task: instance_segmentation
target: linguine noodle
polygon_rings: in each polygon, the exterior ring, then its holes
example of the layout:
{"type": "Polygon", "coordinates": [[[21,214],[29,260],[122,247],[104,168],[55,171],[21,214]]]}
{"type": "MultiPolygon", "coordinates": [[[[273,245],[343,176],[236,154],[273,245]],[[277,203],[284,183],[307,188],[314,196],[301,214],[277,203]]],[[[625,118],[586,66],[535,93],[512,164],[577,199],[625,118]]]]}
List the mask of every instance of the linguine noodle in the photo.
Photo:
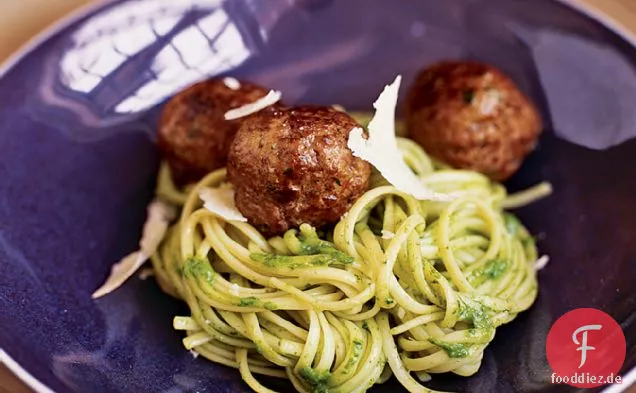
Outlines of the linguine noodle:
{"type": "Polygon", "coordinates": [[[157,195],[162,199],[181,208],[181,218],[170,229],[152,260],[158,282],[166,292],[187,302],[191,315],[174,318],[174,328],[185,332],[184,346],[212,361],[238,369],[245,382],[258,393],[272,392],[257,380],[258,375],[289,379],[298,392],[362,392],[394,375],[409,392],[431,392],[420,383],[430,379],[430,374],[450,372],[466,377],[478,371],[485,349],[494,337],[495,329],[531,306],[537,295],[538,287],[534,263],[538,255],[532,238],[515,217],[503,211],[503,207],[524,205],[546,194],[550,187],[544,184],[518,195],[508,196],[504,187],[475,172],[442,168],[431,161],[418,144],[400,137],[397,142],[407,164],[432,191],[454,195],[452,202],[419,201],[388,184],[377,172],[372,177],[372,185],[331,230],[321,232],[307,225],[268,240],[247,222],[225,221],[204,208],[198,197],[200,189],[220,187],[227,180],[224,168],[211,173],[193,187],[180,191],[171,182],[167,164],[161,167],[157,195]]]}

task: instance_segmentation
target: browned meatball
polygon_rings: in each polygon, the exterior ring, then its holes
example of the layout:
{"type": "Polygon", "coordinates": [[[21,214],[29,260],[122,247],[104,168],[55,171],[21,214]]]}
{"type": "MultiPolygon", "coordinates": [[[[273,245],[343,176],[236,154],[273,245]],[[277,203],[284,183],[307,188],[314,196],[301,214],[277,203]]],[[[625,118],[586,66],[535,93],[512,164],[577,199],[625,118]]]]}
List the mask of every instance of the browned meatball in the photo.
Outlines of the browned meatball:
{"type": "Polygon", "coordinates": [[[222,79],[211,79],[191,86],[176,95],[165,104],[161,117],[158,134],[158,144],[163,157],[170,165],[174,179],[179,185],[197,181],[208,173],[226,165],[229,147],[238,129],[244,118],[229,121],[224,119],[224,114],[229,110],[253,102],[267,94],[267,90],[257,85],[242,81],[238,89],[233,90],[226,86],[222,79]]]}
{"type": "Polygon", "coordinates": [[[291,108],[269,108],[252,116],[243,123],[230,149],[228,160],[228,176],[236,191],[236,204],[241,213],[246,216],[251,224],[267,235],[276,235],[304,223],[319,227],[337,222],[359,196],[367,190],[371,169],[368,163],[353,156],[347,145],[349,131],[360,125],[347,114],[327,107],[304,106],[291,108]]]}
{"type": "Polygon", "coordinates": [[[542,123],[539,113],[531,102],[517,87],[512,80],[491,66],[473,62],[441,62],[425,69],[416,78],[410,90],[406,105],[406,117],[410,135],[418,143],[431,155],[451,166],[479,171],[495,180],[505,180],[517,170],[528,153],[533,150],[542,128],[542,123]]]}

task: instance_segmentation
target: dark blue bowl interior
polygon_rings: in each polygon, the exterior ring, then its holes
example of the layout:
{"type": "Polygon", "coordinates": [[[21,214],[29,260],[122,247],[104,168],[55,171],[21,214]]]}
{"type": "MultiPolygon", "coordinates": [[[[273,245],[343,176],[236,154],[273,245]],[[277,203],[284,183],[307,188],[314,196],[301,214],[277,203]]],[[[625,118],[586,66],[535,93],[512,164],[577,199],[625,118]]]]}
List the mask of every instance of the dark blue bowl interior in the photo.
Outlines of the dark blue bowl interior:
{"type": "MultiPolygon", "coordinates": [[[[436,374],[428,387],[460,391],[566,391],[569,387],[549,385],[551,371],[545,357],[545,340],[551,324],[566,311],[580,307],[595,307],[610,313],[624,328],[628,350],[623,372],[636,366],[636,180],[629,170],[636,165],[636,120],[633,115],[636,87],[636,50],[602,25],[552,0],[455,0],[435,1],[379,0],[316,1],[254,0],[172,2],[168,0],[113,1],[57,32],[17,62],[0,78],[0,337],[0,346],[44,384],[59,392],[230,392],[247,390],[236,371],[193,357],[181,347],[181,335],[170,327],[173,315],[188,315],[185,306],[161,292],[153,280],[133,279],[113,294],[94,302],[89,295],[105,280],[112,263],[136,248],[148,201],[152,197],[158,158],[153,141],[159,104],[183,86],[211,75],[234,75],[282,90],[286,103],[343,104],[346,108],[369,109],[379,90],[400,72],[407,87],[417,71],[433,61],[448,58],[470,58],[492,63],[511,75],[542,109],[547,128],[539,146],[508,185],[513,190],[547,179],[556,187],[553,196],[517,212],[537,237],[541,252],[551,255],[551,263],[540,274],[540,295],[533,308],[499,330],[478,374],[469,378],[436,374]]],[[[402,391],[393,379],[373,392],[402,391]]],[[[289,391],[289,384],[268,380],[272,388],[289,391]]]]}

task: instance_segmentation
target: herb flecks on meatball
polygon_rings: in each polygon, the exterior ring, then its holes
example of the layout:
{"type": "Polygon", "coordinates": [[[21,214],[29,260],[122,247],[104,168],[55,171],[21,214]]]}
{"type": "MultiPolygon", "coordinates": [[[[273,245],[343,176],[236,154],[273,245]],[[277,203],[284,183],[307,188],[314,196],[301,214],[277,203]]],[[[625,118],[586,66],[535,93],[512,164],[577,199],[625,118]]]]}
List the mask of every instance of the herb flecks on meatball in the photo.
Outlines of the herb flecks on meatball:
{"type": "Polygon", "coordinates": [[[271,107],[254,114],[244,121],[231,146],[228,159],[228,179],[235,186],[237,207],[250,223],[267,235],[280,234],[303,223],[318,227],[335,223],[368,188],[371,169],[368,163],[353,156],[347,145],[350,130],[360,125],[347,114],[327,107],[304,106],[288,108],[271,107]]]}
{"type": "Polygon", "coordinates": [[[239,82],[231,78],[227,78],[232,84],[222,79],[212,79],[195,84],[177,94],[166,103],[161,116],[158,134],[158,145],[163,157],[169,164],[175,181],[181,185],[197,181],[211,171],[226,166],[229,147],[244,118],[228,121],[223,117],[227,111],[253,102],[266,95],[268,90],[254,84],[243,81],[239,82]]]}
{"type": "Polygon", "coordinates": [[[529,99],[520,91],[512,80],[491,66],[474,62],[442,62],[424,69],[416,78],[410,90],[406,105],[406,116],[410,137],[420,144],[430,155],[454,167],[478,171],[497,181],[505,180],[517,171],[526,155],[533,150],[542,128],[542,122],[538,111],[529,99]]]}

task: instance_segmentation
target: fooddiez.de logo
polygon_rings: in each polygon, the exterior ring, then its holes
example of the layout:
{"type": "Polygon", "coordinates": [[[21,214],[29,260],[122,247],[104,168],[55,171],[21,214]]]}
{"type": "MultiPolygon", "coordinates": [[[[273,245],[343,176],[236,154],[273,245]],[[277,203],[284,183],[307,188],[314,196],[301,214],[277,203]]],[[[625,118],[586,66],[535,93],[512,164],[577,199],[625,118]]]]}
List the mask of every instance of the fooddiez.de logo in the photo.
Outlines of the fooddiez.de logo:
{"type": "Polygon", "coordinates": [[[548,361],[553,371],[551,378],[551,383],[563,383],[582,388],[591,388],[613,383],[622,383],[621,378],[618,374],[623,364],[626,353],[626,341],[622,330],[616,321],[609,315],[599,310],[591,308],[580,308],[569,312],[559,318],[550,329],[546,343],[546,352],[548,361]]]}

